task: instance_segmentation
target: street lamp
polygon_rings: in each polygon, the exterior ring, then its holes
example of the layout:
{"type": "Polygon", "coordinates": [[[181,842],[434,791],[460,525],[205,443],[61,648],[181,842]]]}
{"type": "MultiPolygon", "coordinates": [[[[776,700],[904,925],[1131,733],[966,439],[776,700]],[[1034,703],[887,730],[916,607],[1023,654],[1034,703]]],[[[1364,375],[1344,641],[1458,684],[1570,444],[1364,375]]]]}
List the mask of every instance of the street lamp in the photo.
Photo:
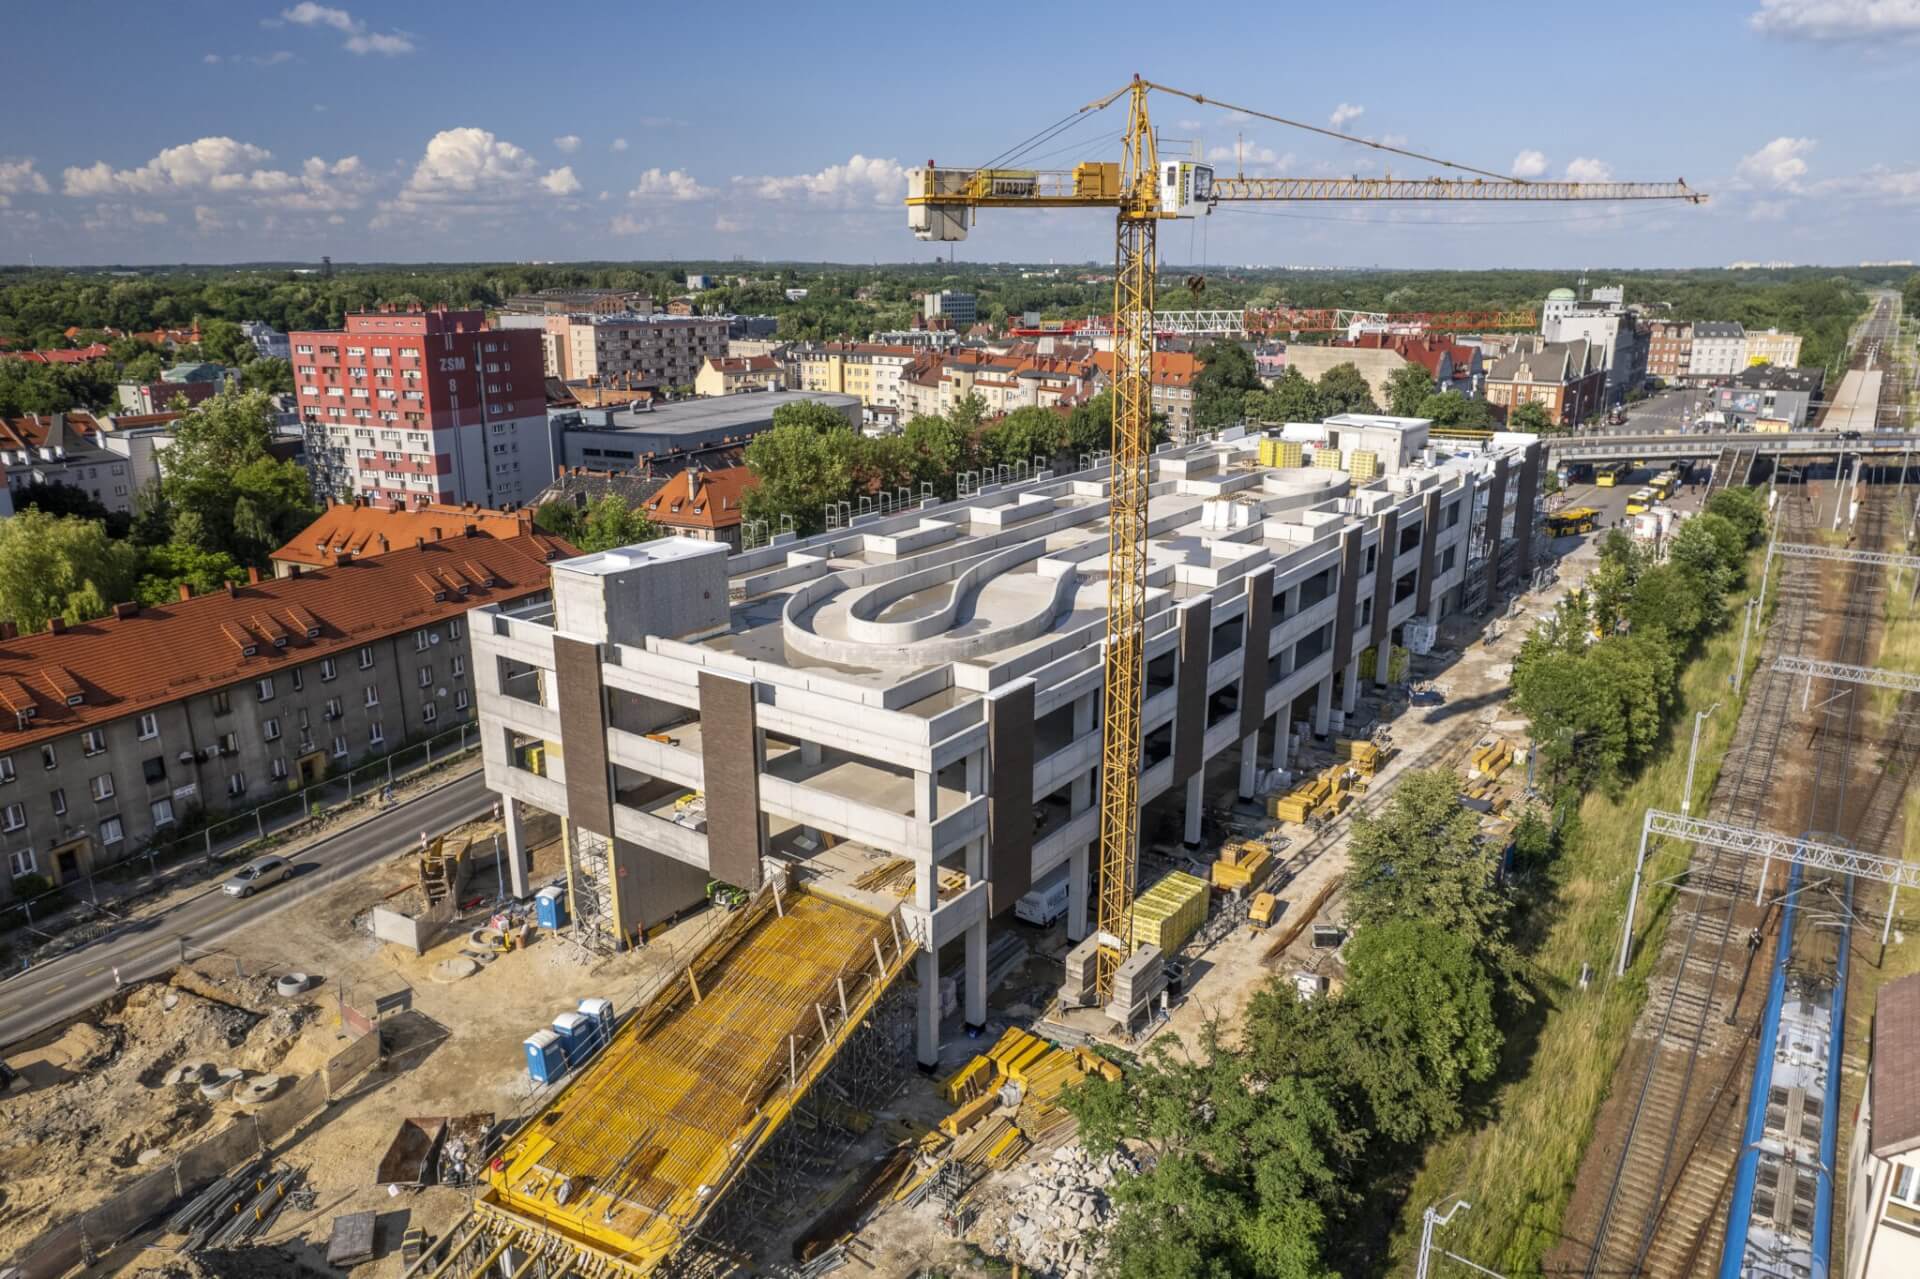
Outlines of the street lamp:
{"type": "Polygon", "coordinates": [[[1717,701],[1704,711],[1696,712],[1692,734],[1692,738],[1681,806],[1681,813],[1685,815],[1690,813],[1690,809],[1701,726],[1706,718],[1710,717],[1721,705],[1721,701],[1717,701]]]}

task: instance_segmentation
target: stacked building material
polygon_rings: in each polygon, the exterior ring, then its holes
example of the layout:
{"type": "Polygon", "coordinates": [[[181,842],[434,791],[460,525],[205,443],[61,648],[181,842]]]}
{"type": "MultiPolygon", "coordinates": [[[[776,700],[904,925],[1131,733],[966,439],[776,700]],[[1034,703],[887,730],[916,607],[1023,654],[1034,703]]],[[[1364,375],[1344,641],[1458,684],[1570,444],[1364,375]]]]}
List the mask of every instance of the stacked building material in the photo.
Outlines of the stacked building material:
{"type": "Polygon", "coordinates": [[[1350,450],[1347,454],[1347,469],[1352,476],[1355,486],[1367,483],[1380,476],[1380,470],[1377,453],[1371,450],[1350,450]]]}
{"type": "Polygon", "coordinates": [[[1137,898],[1132,906],[1131,929],[1134,945],[1151,944],[1164,955],[1175,953],[1205,921],[1208,902],[1208,884],[1192,875],[1176,870],[1164,877],[1137,898]]]}
{"type": "Polygon", "coordinates": [[[1469,778],[1496,779],[1514,760],[1514,749],[1512,743],[1504,738],[1497,738],[1490,744],[1475,750],[1470,757],[1469,778]]]}
{"type": "Polygon", "coordinates": [[[1283,468],[1300,468],[1304,462],[1304,450],[1301,442],[1272,438],[1264,438],[1259,442],[1258,454],[1260,465],[1283,468]]]}
{"type": "Polygon", "coordinates": [[[1272,851],[1266,843],[1254,840],[1235,840],[1223,846],[1221,854],[1212,864],[1210,876],[1213,887],[1224,891],[1249,888],[1264,879],[1273,862],[1272,851]]]}

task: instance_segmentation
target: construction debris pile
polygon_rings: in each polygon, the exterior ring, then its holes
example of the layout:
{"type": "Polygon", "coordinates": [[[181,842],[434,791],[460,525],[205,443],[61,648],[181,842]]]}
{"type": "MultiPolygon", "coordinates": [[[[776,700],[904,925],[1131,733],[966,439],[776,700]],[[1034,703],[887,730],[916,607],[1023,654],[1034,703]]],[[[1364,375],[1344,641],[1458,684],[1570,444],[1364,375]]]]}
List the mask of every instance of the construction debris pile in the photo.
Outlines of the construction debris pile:
{"type": "Polygon", "coordinates": [[[1060,1103],[1061,1091],[1097,1073],[1117,1081],[1120,1068],[1086,1049],[1059,1048],[1019,1027],[1010,1027],[987,1053],[976,1057],[942,1085],[942,1095],[955,1109],[940,1122],[939,1130],[953,1140],[944,1160],[970,1172],[1008,1168],[1034,1144],[1049,1144],[1070,1138],[1076,1126],[1073,1117],[1060,1103]]]}
{"type": "Polygon", "coordinates": [[[1107,1189],[1119,1174],[1138,1170],[1132,1158],[1122,1150],[1098,1160],[1077,1145],[1060,1147],[1049,1160],[1040,1161],[1033,1170],[1033,1181],[1013,1192],[1010,1199],[1013,1209],[993,1243],[993,1250],[1043,1275],[1082,1279],[1092,1274],[1101,1252],[1102,1234],[1113,1213],[1107,1189]]]}

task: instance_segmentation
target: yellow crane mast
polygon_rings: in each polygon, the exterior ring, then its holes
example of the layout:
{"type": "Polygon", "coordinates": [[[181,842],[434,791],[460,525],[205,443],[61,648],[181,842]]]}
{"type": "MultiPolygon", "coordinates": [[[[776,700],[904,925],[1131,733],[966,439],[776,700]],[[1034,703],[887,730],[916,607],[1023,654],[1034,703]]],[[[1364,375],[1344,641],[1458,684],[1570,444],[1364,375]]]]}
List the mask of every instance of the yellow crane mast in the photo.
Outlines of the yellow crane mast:
{"type": "Polygon", "coordinates": [[[1159,221],[1193,216],[1222,202],[1404,200],[1439,201],[1706,200],[1683,183],[1526,182],[1160,85],[1135,77],[1128,85],[1074,112],[1070,121],[1128,99],[1120,162],[1083,161],[1070,170],[928,167],[908,171],[908,226],[922,240],[963,240],[979,208],[1113,208],[1117,216],[1113,318],[1114,400],[1107,569],[1108,607],[1105,645],[1096,931],[1096,990],[1101,1001],[1112,997],[1114,972],[1132,951],[1131,912],[1137,876],[1147,527],[1151,371],[1156,281],[1156,234],[1159,221]],[[1160,159],[1147,101],[1154,90],[1473,174],[1467,179],[1319,179],[1215,177],[1209,165],[1160,159]]]}

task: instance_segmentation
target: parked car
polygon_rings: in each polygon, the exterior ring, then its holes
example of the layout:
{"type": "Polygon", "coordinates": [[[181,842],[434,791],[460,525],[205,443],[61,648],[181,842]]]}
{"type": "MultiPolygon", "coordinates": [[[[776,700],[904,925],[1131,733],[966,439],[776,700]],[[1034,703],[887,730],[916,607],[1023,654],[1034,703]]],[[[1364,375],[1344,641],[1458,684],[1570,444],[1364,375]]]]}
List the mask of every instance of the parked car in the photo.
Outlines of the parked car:
{"type": "Polygon", "coordinates": [[[234,875],[223,884],[222,891],[231,897],[244,898],[261,889],[288,879],[292,873],[292,865],[286,858],[278,856],[265,856],[257,859],[240,868],[234,875]]]}

